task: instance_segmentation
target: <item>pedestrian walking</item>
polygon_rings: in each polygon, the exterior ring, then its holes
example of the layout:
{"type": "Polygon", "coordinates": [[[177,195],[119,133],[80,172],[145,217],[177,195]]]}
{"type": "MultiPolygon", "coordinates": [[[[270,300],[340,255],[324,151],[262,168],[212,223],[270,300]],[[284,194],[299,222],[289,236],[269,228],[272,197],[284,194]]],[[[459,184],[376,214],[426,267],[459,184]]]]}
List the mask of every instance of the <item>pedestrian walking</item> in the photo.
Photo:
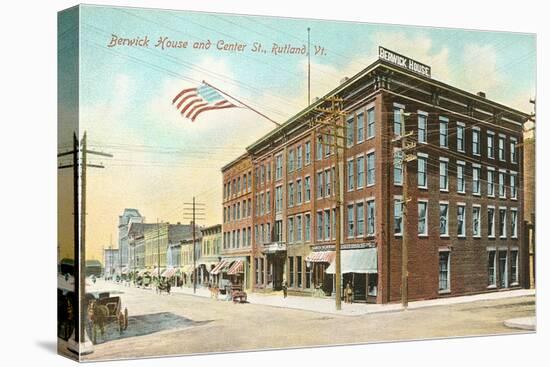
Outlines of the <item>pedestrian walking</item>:
{"type": "Polygon", "coordinates": [[[353,300],[353,290],[349,281],[346,286],[345,293],[345,303],[349,303],[351,304],[353,300]]]}
{"type": "Polygon", "coordinates": [[[287,284],[285,279],[282,284],[283,295],[286,300],[287,297],[287,293],[288,289],[287,284]]]}

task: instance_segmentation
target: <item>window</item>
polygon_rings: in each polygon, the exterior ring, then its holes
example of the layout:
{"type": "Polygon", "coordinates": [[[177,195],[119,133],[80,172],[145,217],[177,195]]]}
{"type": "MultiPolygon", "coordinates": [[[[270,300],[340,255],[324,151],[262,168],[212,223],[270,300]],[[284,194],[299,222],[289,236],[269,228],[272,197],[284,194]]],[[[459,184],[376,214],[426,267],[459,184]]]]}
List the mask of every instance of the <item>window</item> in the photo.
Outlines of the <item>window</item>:
{"type": "Polygon", "coordinates": [[[508,260],[506,251],[498,251],[499,265],[499,284],[501,288],[507,288],[508,286],[508,277],[507,264],[508,266],[507,260],[508,260]]]}
{"type": "Polygon", "coordinates": [[[494,237],[495,235],[495,210],[493,207],[489,207],[488,210],[487,216],[488,224],[488,237],[494,237]]]}
{"type": "Polygon", "coordinates": [[[515,173],[511,173],[510,176],[510,194],[512,199],[517,199],[517,191],[516,182],[517,176],[515,173]]]}
{"type": "Polygon", "coordinates": [[[357,141],[358,143],[364,141],[364,114],[365,113],[361,112],[357,114],[357,141]]]}
{"type": "Polygon", "coordinates": [[[294,204],[294,185],[293,183],[289,183],[288,186],[288,207],[292,207],[294,204]]]}
{"type": "Polygon", "coordinates": [[[296,259],[296,265],[297,269],[296,274],[296,279],[297,287],[300,288],[302,287],[302,258],[301,256],[297,256],[296,259]]]}
{"type": "Polygon", "coordinates": [[[472,131],[472,151],[474,155],[480,155],[480,132],[479,130],[474,128],[472,131]]]}
{"type": "Polygon", "coordinates": [[[443,191],[448,191],[448,161],[444,160],[440,160],[440,190],[443,191]]]}
{"type": "Polygon", "coordinates": [[[293,217],[289,217],[287,220],[287,242],[290,243],[294,242],[294,219],[293,217]]]}
{"type": "Polygon", "coordinates": [[[401,235],[402,233],[402,207],[403,203],[401,198],[397,199],[394,199],[394,234],[397,235],[401,235]]]}
{"type": "Polygon", "coordinates": [[[473,206],[472,211],[472,233],[474,237],[479,237],[480,235],[480,231],[481,211],[481,207],[477,206],[473,206]]]}
{"type": "Polygon", "coordinates": [[[499,160],[504,161],[505,159],[505,137],[501,136],[499,136],[499,146],[498,150],[499,154],[499,160]]]}
{"type": "Polygon", "coordinates": [[[282,178],[282,156],[280,155],[279,154],[276,158],[276,180],[278,180],[282,178]]]}
{"type": "Polygon", "coordinates": [[[488,254],[488,286],[496,286],[496,251],[489,251],[488,254]]]}
{"type": "Polygon", "coordinates": [[[311,199],[311,183],[310,176],[306,176],[308,177],[305,177],[305,202],[309,202],[311,199]]]}
{"type": "MultiPolygon", "coordinates": [[[[270,191],[267,191],[266,194],[266,198],[265,202],[266,212],[269,213],[270,213],[271,205],[270,195],[270,191]]],[[[250,203],[250,198],[249,200],[249,205],[250,203]]]]}
{"type": "Polygon", "coordinates": [[[324,213],[324,230],[325,240],[330,240],[331,230],[330,211],[331,210],[325,210],[324,213]]]}
{"type": "Polygon", "coordinates": [[[480,167],[473,166],[472,171],[472,190],[474,195],[479,195],[481,194],[480,187],[480,167]]]}
{"type": "Polygon", "coordinates": [[[357,157],[357,187],[361,189],[364,185],[364,178],[365,160],[363,156],[359,157],[357,157]]]}
{"type": "Polygon", "coordinates": [[[402,134],[403,113],[403,111],[404,107],[394,105],[394,110],[393,108],[394,116],[393,126],[394,130],[394,135],[401,136],[402,134]]]}
{"type": "Polygon", "coordinates": [[[282,240],[282,232],[283,224],[282,220],[277,220],[275,223],[275,241],[277,242],[281,242],[282,240]]]}
{"type": "Polygon", "coordinates": [[[448,119],[444,118],[445,117],[440,117],[439,121],[440,127],[440,131],[439,135],[440,139],[440,146],[443,147],[448,147],[448,119]]]}
{"type": "Polygon", "coordinates": [[[305,227],[304,234],[304,240],[307,242],[309,242],[311,238],[311,218],[310,214],[305,214],[305,220],[304,227],[305,227]]]}
{"type": "Polygon", "coordinates": [[[292,172],[294,169],[294,150],[292,149],[291,148],[288,152],[288,168],[287,166],[288,172],[292,172]]]}
{"type": "Polygon", "coordinates": [[[346,125],[346,143],[347,147],[351,147],[353,145],[354,141],[354,116],[352,115],[347,118],[346,125]]]}
{"type": "Polygon", "coordinates": [[[427,220],[427,216],[428,202],[426,201],[420,201],[419,199],[418,204],[418,235],[420,235],[424,236],[428,234],[427,220]]]}
{"type": "Polygon", "coordinates": [[[317,212],[317,219],[316,223],[317,227],[317,240],[322,240],[323,238],[323,230],[322,215],[323,215],[321,211],[317,212]]]}
{"type": "Polygon", "coordinates": [[[505,177],[505,172],[501,172],[503,171],[499,172],[499,197],[504,198],[506,197],[505,177]]]}
{"type": "Polygon", "coordinates": [[[347,237],[350,238],[354,236],[355,234],[355,230],[354,211],[354,207],[353,205],[349,205],[347,206],[348,220],[348,226],[347,237]]]}
{"type": "Polygon", "coordinates": [[[271,162],[268,162],[266,168],[267,166],[267,181],[270,182],[271,182],[271,162]]]}
{"type": "Polygon", "coordinates": [[[375,136],[375,111],[374,107],[372,107],[367,110],[367,138],[371,138],[375,136]]]}
{"type": "Polygon", "coordinates": [[[353,160],[349,160],[348,163],[348,191],[349,191],[353,190],[355,185],[354,174],[354,164],[353,160]]]}
{"type": "Polygon", "coordinates": [[[302,181],[301,179],[297,179],[296,182],[296,204],[299,205],[302,203],[302,181]]]}
{"type": "Polygon", "coordinates": [[[511,277],[510,282],[511,280],[511,285],[517,285],[518,283],[518,251],[514,250],[510,252],[510,263],[511,277]]]}
{"type": "Polygon", "coordinates": [[[295,283],[294,270],[294,257],[288,257],[289,263],[288,261],[289,267],[289,287],[294,287],[295,283]]]}
{"type": "Polygon", "coordinates": [[[317,198],[322,198],[323,196],[323,172],[318,172],[317,175],[317,198]]]}
{"type": "Polygon", "coordinates": [[[487,154],[488,158],[494,159],[494,133],[489,131],[487,133],[487,154]]]}
{"type": "Polygon", "coordinates": [[[300,215],[296,216],[296,240],[297,242],[301,242],[302,240],[302,217],[303,216],[300,215]]]}
{"type": "Polygon", "coordinates": [[[439,251],[439,292],[445,292],[450,290],[449,274],[450,272],[450,252],[446,251],[439,251]]]}
{"type": "Polygon", "coordinates": [[[298,170],[302,169],[303,151],[303,150],[302,146],[298,146],[296,149],[296,169],[298,170]]]}
{"type": "Polygon", "coordinates": [[[362,203],[358,203],[356,204],[357,216],[357,237],[363,237],[364,233],[364,224],[365,226],[364,219],[364,204],[362,203]]]}
{"type": "Polygon", "coordinates": [[[465,163],[460,161],[458,162],[457,163],[457,192],[461,193],[465,193],[465,176],[464,178],[465,172],[465,163]]]}
{"type": "Polygon", "coordinates": [[[276,213],[280,213],[282,210],[282,203],[283,199],[282,186],[278,186],[275,190],[276,190],[276,195],[275,202],[276,200],[275,207],[276,213]]]}
{"type": "Polygon", "coordinates": [[[466,236],[465,219],[465,205],[457,205],[457,236],[462,237],[466,236]]]}
{"type": "Polygon", "coordinates": [[[464,124],[457,122],[457,151],[462,152],[466,151],[465,150],[465,128],[464,124]]]}
{"type": "Polygon", "coordinates": [[[517,238],[517,209],[513,208],[515,209],[511,209],[510,213],[510,217],[511,223],[510,221],[511,233],[511,237],[513,238],[517,238]]]}
{"type": "Polygon", "coordinates": [[[418,155],[417,160],[418,170],[417,177],[418,183],[418,187],[423,188],[427,188],[427,157],[418,155]]]}
{"type": "Polygon", "coordinates": [[[427,143],[427,114],[424,113],[420,111],[418,113],[418,142],[421,143],[427,143]]]}
{"type": "Polygon", "coordinates": [[[305,143],[305,165],[309,165],[311,162],[311,144],[309,141],[305,143]]]}
{"type": "Polygon", "coordinates": [[[448,236],[448,210],[449,204],[447,203],[440,203],[439,207],[440,221],[439,226],[440,230],[439,231],[441,236],[448,236]]]}
{"type": "Polygon", "coordinates": [[[332,182],[331,179],[330,169],[328,169],[324,171],[325,192],[326,197],[331,195],[331,186],[332,182]]]}
{"type": "Polygon", "coordinates": [[[367,154],[367,186],[370,186],[375,184],[375,154],[376,153],[372,152],[367,154]]]}
{"type": "Polygon", "coordinates": [[[331,147],[333,138],[332,135],[325,137],[325,155],[326,157],[330,156],[331,152],[331,147]]]}
{"type": "Polygon", "coordinates": [[[394,158],[393,171],[394,185],[402,185],[403,183],[403,169],[402,162],[403,152],[399,149],[395,148],[394,151],[394,158]]]}
{"type": "Polygon", "coordinates": [[[517,163],[517,151],[516,149],[517,141],[515,138],[511,138],[510,141],[510,159],[512,163],[517,163]]]}
{"type": "Polygon", "coordinates": [[[375,233],[375,202],[374,200],[370,200],[368,201],[367,202],[367,235],[374,235],[375,233]]]}
{"type": "Polygon", "coordinates": [[[506,236],[506,221],[507,213],[506,208],[500,208],[499,211],[499,235],[501,238],[505,238],[506,236]]]}
{"type": "Polygon", "coordinates": [[[318,136],[317,138],[316,147],[316,160],[321,160],[323,155],[323,140],[322,136],[318,136]]]}
{"type": "Polygon", "coordinates": [[[487,194],[488,196],[493,197],[495,193],[494,188],[494,169],[488,168],[487,173],[487,194]]]}

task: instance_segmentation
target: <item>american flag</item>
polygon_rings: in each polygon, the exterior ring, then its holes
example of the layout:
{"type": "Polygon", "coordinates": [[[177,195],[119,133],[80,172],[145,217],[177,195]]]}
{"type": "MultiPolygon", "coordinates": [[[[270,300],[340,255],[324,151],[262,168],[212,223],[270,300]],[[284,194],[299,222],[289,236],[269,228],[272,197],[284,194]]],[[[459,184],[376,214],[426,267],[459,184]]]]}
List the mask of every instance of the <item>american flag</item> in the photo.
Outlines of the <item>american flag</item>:
{"type": "Polygon", "coordinates": [[[220,94],[217,90],[206,84],[203,84],[196,88],[192,88],[184,89],[173,98],[172,102],[184,117],[188,118],[193,121],[203,112],[214,110],[238,107],[230,102],[220,94]]]}

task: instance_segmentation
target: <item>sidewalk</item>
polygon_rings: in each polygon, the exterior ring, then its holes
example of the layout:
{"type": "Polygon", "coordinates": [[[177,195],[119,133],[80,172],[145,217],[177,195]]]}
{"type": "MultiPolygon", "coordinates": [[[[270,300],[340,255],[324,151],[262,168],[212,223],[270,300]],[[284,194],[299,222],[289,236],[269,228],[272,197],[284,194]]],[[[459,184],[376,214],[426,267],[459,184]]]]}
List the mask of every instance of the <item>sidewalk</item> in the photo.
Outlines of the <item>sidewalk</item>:
{"type": "MultiPolygon", "coordinates": [[[[369,314],[402,311],[401,303],[383,304],[367,304],[363,303],[347,304],[342,302],[342,311],[335,311],[335,299],[306,296],[289,296],[285,299],[282,295],[282,292],[275,292],[271,293],[248,293],[248,303],[257,304],[274,307],[295,309],[328,314],[334,314],[350,316],[355,316],[369,314]]],[[[431,307],[459,304],[479,301],[494,300],[535,295],[535,290],[531,289],[516,290],[496,292],[466,296],[443,298],[429,300],[409,302],[409,310],[431,307]]],[[[193,288],[185,288],[173,287],[171,291],[176,294],[181,294],[192,295],[200,297],[211,298],[210,293],[207,289],[198,287],[195,294],[193,294],[193,288]]],[[[225,295],[219,294],[219,300],[225,300],[225,295]]]]}

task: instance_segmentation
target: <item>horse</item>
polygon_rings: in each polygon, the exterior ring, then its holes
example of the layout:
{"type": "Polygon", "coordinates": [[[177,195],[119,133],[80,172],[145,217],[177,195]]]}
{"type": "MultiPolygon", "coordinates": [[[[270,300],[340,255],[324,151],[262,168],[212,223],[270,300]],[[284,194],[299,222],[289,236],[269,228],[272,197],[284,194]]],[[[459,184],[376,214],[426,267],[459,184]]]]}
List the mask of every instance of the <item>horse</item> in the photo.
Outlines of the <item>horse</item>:
{"type": "Polygon", "coordinates": [[[208,288],[209,289],[211,298],[215,298],[213,299],[218,300],[219,291],[219,287],[215,285],[209,285],[208,288]]]}
{"type": "Polygon", "coordinates": [[[91,300],[88,306],[87,312],[89,321],[92,333],[92,340],[95,345],[97,341],[97,328],[100,332],[103,339],[105,331],[105,327],[109,314],[109,310],[107,306],[98,304],[95,300],[91,300]]]}
{"type": "Polygon", "coordinates": [[[164,291],[168,294],[170,294],[171,288],[171,286],[169,282],[167,281],[165,282],[159,282],[157,286],[157,291],[160,295],[164,291]]]}

